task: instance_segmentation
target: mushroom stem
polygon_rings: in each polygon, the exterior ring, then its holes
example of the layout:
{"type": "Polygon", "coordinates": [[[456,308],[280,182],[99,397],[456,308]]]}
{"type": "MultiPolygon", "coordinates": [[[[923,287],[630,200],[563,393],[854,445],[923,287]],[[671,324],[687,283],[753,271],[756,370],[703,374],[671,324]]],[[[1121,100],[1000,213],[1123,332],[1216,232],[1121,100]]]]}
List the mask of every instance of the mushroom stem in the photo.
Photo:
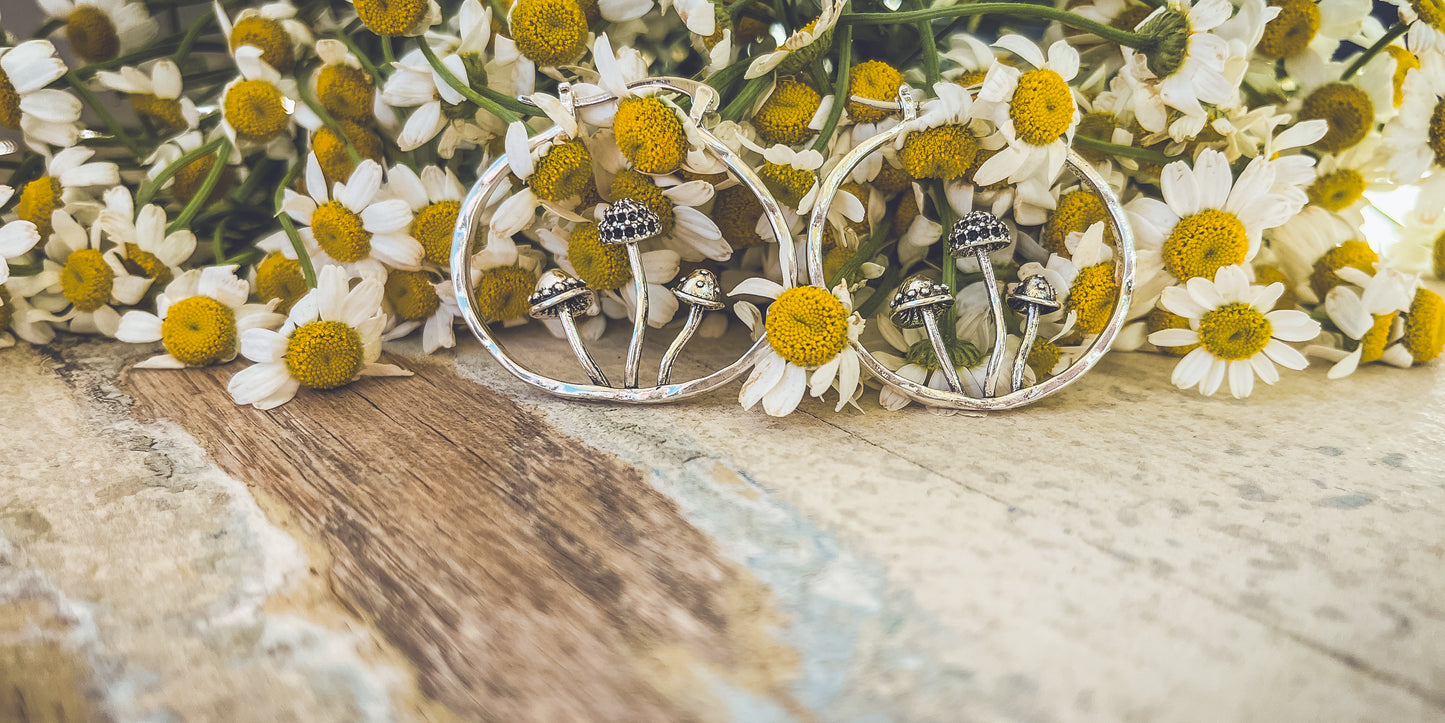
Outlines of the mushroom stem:
{"type": "Polygon", "coordinates": [[[641,253],[636,243],[627,243],[626,247],[632,273],[636,302],[634,325],[624,369],[624,388],[638,388],[641,357],[644,338],[647,326],[648,309],[648,300],[647,283],[642,264],[641,253]]]}
{"type": "Polygon", "coordinates": [[[1029,304],[1026,313],[1026,318],[1022,341],[1013,364],[1011,379],[1011,391],[1017,391],[1022,387],[1026,365],[1031,349],[1037,338],[1040,312],[1037,304],[1029,304]]]}
{"type": "Polygon", "coordinates": [[[586,350],[578,331],[571,311],[562,310],[558,316],[566,337],[574,353],[592,381],[597,385],[611,387],[610,383],[603,372],[586,350]]]}
{"type": "Polygon", "coordinates": [[[991,261],[987,251],[981,248],[974,249],[989,296],[990,314],[994,325],[995,337],[992,350],[987,364],[984,385],[984,397],[996,397],[997,378],[1006,349],[1007,332],[1002,309],[1002,302],[991,261]]]}
{"type": "Polygon", "coordinates": [[[663,357],[660,366],[657,385],[663,386],[669,383],[673,364],[683,348],[696,332],[699,327],[706,310],[699,306],[694,305],[690,307],[686,324],[674,340],[663,357]]]}
{"type": "Polygon", "coordinates": [[[936,315],[932,313],[926,313],[922,315],[925,330],[933,348],[941,369],[951,390],[956,393],[961,393],[963,389],[951,356],[939,328],[936,315]]]}

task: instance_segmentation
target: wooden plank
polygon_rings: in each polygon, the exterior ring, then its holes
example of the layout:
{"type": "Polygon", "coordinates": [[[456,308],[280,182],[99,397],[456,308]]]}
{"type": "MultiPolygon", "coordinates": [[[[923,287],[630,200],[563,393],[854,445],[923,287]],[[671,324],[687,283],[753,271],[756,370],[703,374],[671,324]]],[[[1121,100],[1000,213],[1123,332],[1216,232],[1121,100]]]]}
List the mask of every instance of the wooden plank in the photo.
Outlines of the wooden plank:
{"type": "Polygon", "coordinates": [[[795,714],[802,709],[785,691],[796,666],[796,654],[774,642],[767,632],[776,622],[762,587],[748,574],[720,558],[711,541],[682,519],[675,505],[648,485],[639,471],[555,430],[540,416],[433,363],[405,361],[416,377],[365,381],[325,394],[308,393],[270,413],[234,406],[224,390],[233,368],[179,371],[133,370],[123,384],[141,418],[170,418],[192,433],[227,473],[258,488],[331,556],[331,587],[417,665],[423,690],[464,717],[504,720],[668,720],[713,718],[726,712],[706,691],[698,673],[770,698],[795,714]]]}

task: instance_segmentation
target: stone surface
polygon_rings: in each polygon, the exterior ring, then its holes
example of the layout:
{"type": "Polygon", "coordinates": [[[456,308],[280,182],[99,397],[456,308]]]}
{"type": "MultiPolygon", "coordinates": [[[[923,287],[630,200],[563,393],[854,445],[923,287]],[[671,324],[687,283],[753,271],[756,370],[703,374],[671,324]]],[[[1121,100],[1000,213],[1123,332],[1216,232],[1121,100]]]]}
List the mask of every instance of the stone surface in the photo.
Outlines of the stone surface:
{"type": "MultiPolygon", "coordinates": [[[[1424,721],[1445,717],[1445,523],[1445,419],[1440,366],[1405,371],[1368,367],[1343,382],[1327,383],[1320,368],[1289,376],[1246,401],[1203,398],[1168,385],[1169,358],[1115,354],[1070,389],[1025,411],[981,417],[881,411],[870,393],[858,413],[810,401],[785,421],[737,409],[734,388],[685,404],[645,408],[557,402],[511,379],[472,342],[436,358],[569,435],[635,468],[722,557],[766,589],[767,646],[792,650],[786,706],[698,667],[687,657],[654,656],[651,683],[664,698],[709,701],[708,718],[740,720],[1191,720],[1424,721]]],[[[21,348],[0,353],[0,535],[0,674],[15,692],[0,694],[0,719],[19,709],[32,719],[440,719],[455,712],[420,693],[413,661],[327,581],[325,548],[280,505],[203,455],[211,442],[171,423],[138,421],[115,379],[128,356],[115,345],[85,344],[49,357],[21,348]],[[38,666],[55,673],[34,683],[38,666]]],[[[557,373],[575,374],[559,343],[538,333],[509,334],[506,341],[520,357],[547,349],[557,373]]],[[[364,381],[426,394],[418,378],[364,381]]],[[[617,368],[622,347],[616,334],[598,361],[617,368]]]]}

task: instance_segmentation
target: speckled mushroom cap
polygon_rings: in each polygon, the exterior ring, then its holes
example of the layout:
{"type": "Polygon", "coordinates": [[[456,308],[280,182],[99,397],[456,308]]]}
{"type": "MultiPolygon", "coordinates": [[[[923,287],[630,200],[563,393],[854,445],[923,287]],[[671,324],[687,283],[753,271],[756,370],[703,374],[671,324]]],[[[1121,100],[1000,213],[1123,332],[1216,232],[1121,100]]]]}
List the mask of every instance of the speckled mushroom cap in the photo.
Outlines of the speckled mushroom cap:
{"type": "Polygon", "coordinates": [[[1011,234],[1007,225],[997,217],[987,211],[974,211],[965,215],[954,224],[948,239],[948,244],[955,255],[975,252],[980,249],[986,252],[991,252],[1008,246],[1011,241],[1011,234]]]}
{"type": "Polygon", "coordinates": [[[1031,305],[1037,307],[1041,314],[1052,312],[1060,308],[1056,293],[1052,286],[1042,274],[1034,274],[1016,286],[1007,298],[1008,303],[1012,309],[1021,313],[1026,312],[1031,305]]]}
{"type": "Polygon", "coordinates": [[[528,299],[530,306],[529,315],[534,318],[541,319],[558,317],[565,311],[575,314],[584,314],[594,304],[594,294],[583,281],[559,269],[551,269],[542,274],[533,293],[528,299]]]}
{"type": "Polygon", "coordinates": [[[709,310],[718,310],[724,308],[723,296],[718,279],[712,271],[705,269],[696,269],[689,273],[673,289],[675,295],[683,302],[709,310]]]}
{"type": "Polygon", "coordinates": [[[598,237],[603,244],[618,245],[635,243],[658,236],[661,232],[661,222],[657,215],[648,207],[630,198],[624,198],[616,201],[606,210],[598,224],[598,237]]]}
{"type": "Polygon", "coordinates": [[[903,328],[915,328],[923,326],[925,315],[937,314],[951,307],[955,301],[947,286],[932,281],[922,276],[914,276],[903,283],[890,303],[892,318],[897,325],[903,328]]]}

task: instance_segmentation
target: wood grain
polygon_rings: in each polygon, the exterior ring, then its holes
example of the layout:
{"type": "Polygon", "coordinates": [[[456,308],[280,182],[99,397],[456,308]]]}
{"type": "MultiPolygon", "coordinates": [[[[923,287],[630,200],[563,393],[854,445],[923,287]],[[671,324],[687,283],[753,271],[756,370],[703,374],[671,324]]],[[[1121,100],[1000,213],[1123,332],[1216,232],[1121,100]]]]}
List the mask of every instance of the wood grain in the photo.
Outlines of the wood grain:
{"type": "Polygon", "coordinates": [[[175,371],[130,371],[124,385],[141,417],[172,419],[194,435],[227,473],[258,488],[331,556],[332,588],[416,664],[424,691],[465,718],[496,720],[681,720],[714,718],[726,710],[706,693],[697,673],[748,688],[798,712],[784,690],[795,665],[792,651],[775,644],[766,631],[775,623],[761,585],[719,557],[711,542],[681,518],[675,506],[646,483],[639,471],[551,428],[540,416],[435,364],[404,361],[416,377],[365,381],[323,395],[304,391],[296,400],[268,413],[234,406],[224,390],[233,368],[175,371]]]}

